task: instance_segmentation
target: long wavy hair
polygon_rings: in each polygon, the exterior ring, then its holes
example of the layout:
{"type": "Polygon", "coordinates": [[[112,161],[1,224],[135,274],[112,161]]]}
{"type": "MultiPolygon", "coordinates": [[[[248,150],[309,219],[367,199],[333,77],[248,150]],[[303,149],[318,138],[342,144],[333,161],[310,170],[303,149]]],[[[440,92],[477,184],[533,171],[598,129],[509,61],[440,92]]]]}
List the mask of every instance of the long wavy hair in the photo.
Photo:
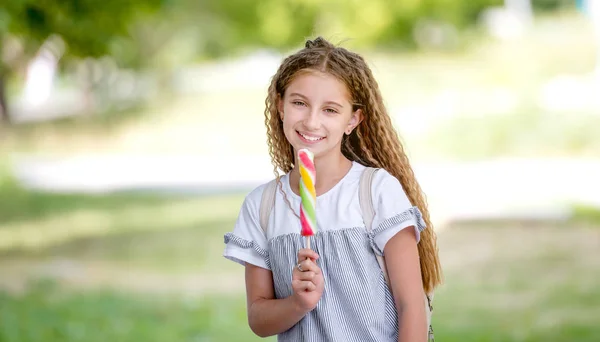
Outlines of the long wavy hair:
{"type": "Polygon", "coordinates": [[[353,105],[353,110],[362,109],[363,120],[350,135],[344,135],[342,142],[342,153],[347,158],[367,166],[384,169],[399,180],[411,203],[419,208],[428,227],[422,232],[418,247],[423,285],[426,293],[432,292],[442,281],[442,272],[439,260],[435,234],[428,210],[425,197],[417,181],[401,142],[384,105],[378,84],[364,59],[359,55],[341,47],[337,47],[321,37],[307,41],[303,49],[285,58],[271,81],[265,103],[265,121],[269,151],[274,168],[274,172],[281,191],[281,186],[279,170],[286,174],[294,168],[294,149],[284,136],[283,123],[278,114],[278,100],[283,99],[286,88],[300,71],[314,70],[330,74],[345,84],[350,94],[353,105]]]}

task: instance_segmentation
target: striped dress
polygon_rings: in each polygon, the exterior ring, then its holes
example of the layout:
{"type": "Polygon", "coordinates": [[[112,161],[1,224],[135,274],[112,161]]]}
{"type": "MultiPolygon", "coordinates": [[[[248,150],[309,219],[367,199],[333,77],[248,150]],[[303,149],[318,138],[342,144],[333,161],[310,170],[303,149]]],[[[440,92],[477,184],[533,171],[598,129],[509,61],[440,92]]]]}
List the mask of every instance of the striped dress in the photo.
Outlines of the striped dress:
{"type": "MultiPolygon", "coordinates": [[[[365,167],[355,161],[350,171],[328,192],[317,197],[317,217],[318,231],[311,241],[311,248],[321,257],[316,261],[324,276],[324,292],[317,306],[290,329],[278,335],[278,341],[315,341],[397,342],[398,336],[397,313],[393,298],[374,253],[382,255],[386,242],[399,231],[408,227],[414,227],[418,242],[420,232],[426,227],[418,209],[411,204],[398,180],[383,169],[376,173],[372,184],[373,204],[375,215],[372,225],[374,231],[368,232],[362,219],[358,195],[360,177],[365,167]]],[[[300,205],[300,197],[291,191],[288,174],[281,178],[285,192],[291,204],[290,208],[279,191],[276,195],[274,209],[271,213],[266,235],[259,224],[259,210],[262,194],[266,184],[258,187],[246,197],[233,230],[225,235],[225,257],[243,265],[249,263],[272,271],[276,298],[285,298],[293,294],[291,283],[293,267],[297,264],[297,251],[304,247],[304,239],[300,234],[300,223],[297,216],[300,205]]]]}

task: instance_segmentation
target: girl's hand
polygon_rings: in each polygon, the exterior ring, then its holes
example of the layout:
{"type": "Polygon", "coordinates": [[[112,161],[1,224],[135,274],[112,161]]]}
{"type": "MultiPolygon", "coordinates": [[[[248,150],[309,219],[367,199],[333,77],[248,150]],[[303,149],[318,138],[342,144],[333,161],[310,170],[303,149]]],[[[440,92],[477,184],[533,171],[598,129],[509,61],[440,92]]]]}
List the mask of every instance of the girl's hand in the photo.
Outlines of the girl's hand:
{"type": "Polygon", "coordinates": [[[318,254],[310,249],[301,249],[298,253],[298,260],[299,262],[294,268],[292,276],[293,299],[298,308],[303,311],[310,311],[315,308],[322,295],[324,287],[324,279],[321,270],[314,261],[319,258],[318,254]]]}

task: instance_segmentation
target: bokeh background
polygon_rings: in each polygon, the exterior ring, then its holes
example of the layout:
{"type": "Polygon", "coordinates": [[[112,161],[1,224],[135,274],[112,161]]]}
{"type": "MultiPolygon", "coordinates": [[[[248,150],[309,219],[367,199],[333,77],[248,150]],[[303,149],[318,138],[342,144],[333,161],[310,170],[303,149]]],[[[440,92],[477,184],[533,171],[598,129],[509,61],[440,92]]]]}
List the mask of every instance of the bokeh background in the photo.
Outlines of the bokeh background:
{"type": "Polygon", "coordinates": [[[266,146],[263,112],[267,85],[283,57],[303,46],[305,40],[320,35],[366,56],[378,80],[388,107],[429,200],[445,272],[445,283],[436,293],[433,324],[439,341],[600,341],[600,0],[547,0],[372,0],[368,1],[332,0],[117,0],[1,0],[0,11],[0,342],[104,341],[256,341],[246,322],[243,268],[222,258],[224,232],[231,231],[244,196],[254,187],[274,177],[266,146]]]}

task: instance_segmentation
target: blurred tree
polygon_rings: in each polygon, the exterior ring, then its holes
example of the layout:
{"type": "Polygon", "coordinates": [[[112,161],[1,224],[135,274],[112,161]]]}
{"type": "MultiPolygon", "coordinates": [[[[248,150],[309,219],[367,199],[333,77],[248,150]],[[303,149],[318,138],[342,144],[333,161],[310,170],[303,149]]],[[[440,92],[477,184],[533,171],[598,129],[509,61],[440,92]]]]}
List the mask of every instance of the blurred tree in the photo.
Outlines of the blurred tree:
{"type": "MultiPolygon", "coordinates": [[[[368,1],[350,0],[106,0],[99,2],[95,0],[2,0],[0,11],[0,56],[2,56],[2,40],[9,35],[17,37],[23,44],[22,59],[30,58],[51,34],[59,35],[67,47],[63,59],[70,60],[86,57],[97,57],[109,55],[120,65],[134,68],[149,67],[163,73],[167,81],[170,69],[199,58],[217,58],[259,47],[268,47],[280,50],[286,50],[298,46],[299,42],[319,34],[337,43],[350,38],[354,47],[369,48],[379,46],[415,46],[415,27],[424,22],[459,30],[476,22],[481,11],[491,6],[502,6],[505,0],[472,0],[466,1],[444,0],[372,0],[368,1]]],[[[4,58],[0,62],[0,117],[8,120],[5,89],[5,82],[16,67],[4,58]]],[[[535,8],[546,8],[575,1],[571,0],[531,0],[535,8]]]]}
{"type": "MultiPolygon", "coordinates": [[[[565,8],[575,8],[577,4],[578,0],[531,0],[532,7],[537,11],[540,12],[557,10],[565,8]]],[[[598,0],[591,0],[596,1],[598,0]]]]}
{"type": "MultiPolygon", "coordinates": [[[[19,39],[23,45],[25,58],[32,56],[40,46],[50,35],[55,34],[61,37],[67,45],[65,58],[96,57],[110,54],[114,43],[118,39],[131,41],[131,34],[129,30],[134,20],[152,15],[168,0],[104,0],[100,2],[93,0],[4,0],[0,10],[0,56],[2,56],[2,42],[9,34],[19,39]]],[[[8,106],[6,102],[5,83],[11,72],[11,65],[7,65],[4,58],[0,62],[0,115],[4,122],[9,122],[8,106]]]]}
{"type": "Polygon", "coordinates": [[[354,46],[365,48],[391,44],[395,46],[399,42],[410,46],[413,42],[413,31],[416,24],[424,18],[449,24],[459,29],[475,23],[481,11],[490,6],[501,6],[504,0],[475,0],[465,1],[443,0],[371,0],[367,2],[355,0],[263,0],[258,2],[251,0],[216,0],[199,2],[191,0],[174,0],[187,16],[194,19],[194,25],[199,37],[201,56],[218,57],[251,47],[264,46],[283,50],[298,46],[299,42],[316,34],[322,35],[335,41],[351,39],[354,46]]]}

